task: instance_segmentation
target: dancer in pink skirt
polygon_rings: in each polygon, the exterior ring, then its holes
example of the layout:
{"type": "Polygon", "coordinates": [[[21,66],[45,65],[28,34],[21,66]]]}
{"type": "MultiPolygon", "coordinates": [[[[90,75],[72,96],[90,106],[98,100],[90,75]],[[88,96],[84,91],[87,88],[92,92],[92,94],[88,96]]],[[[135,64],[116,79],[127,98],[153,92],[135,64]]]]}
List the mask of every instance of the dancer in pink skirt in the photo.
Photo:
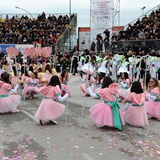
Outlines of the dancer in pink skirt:
{"type": "Polygon", "coordinates": [[[70,91],[69,94],[70,92],[69,96],[71,96],[71,88],[69,86],[69,74],[67,70],[63,70],[61,74],[60,73],[59,78],[61,85],[62,97],[64,95],[69,91],[70,91]]]}
{"type": "Polygon", "coordinates": [[[39,79],[37,79],[37,72],[33,72],[35,73],[30,73],[30,75],[31,77],[26,79],[24,88],[22,92],[23,95],[28,95],[29,97],[29,99],[33,99],[34,94],[37,94],[37,90],[38,90],[37,86],[39,85],[39,79]]]}
{"type": "Polygon", "coordinates": [[[44,75],[47,80],[48,84],[50,80],[53,74],[52,75],[52,70],[49,64],[46,64],[45,69],[45,74],[44,75]]]}
{"type": "Polygon", "coordinates": [[[121,74],[121,78],[119,80],[119,87],[118,91],[119,97],[118,101],[122,101],[123,99],[127,97],[127,96],[130,91],[129,92],[130,88],[130,78],[129,80],[128,73],[126,72],[122,73],[121,74]]]}
{"type": "Polygon", "coordinates": [[[44,96],[44,97],[35,115],[36,118],[39,119],[40,124],[43,125],[45,120],[49,120],[53,122],[54,124],[58,124],[56,120],[56,119],[62,115],[65,109],[65,107],[64,105],[57,102],[56,103],[56,99],[57,99],[61,102],[65,100],[68,97],[69,93],[70,92],[66,93],[62,98],[61,95],[61,85],[58,76],[54,75],[53,75],[48,85],[46,86],[44,86],[38,89],[38,92],[43,94],[44,96]]]}
{"type": "Polygon", "coordinates": [[[13,88],[12,90],[11,82],[11,78],[13,78],[9,75],[11,74],[5,73],[4,72],[1,76],[0,87],[0,113],[13,112],[18,112],[21,110],[16,109],[20,103],[21,96],[20,98],[20,96],[16,94],[16,92],[17,86],[15,90],[13,88]]]}
{"type": "Polygon", "coordinates": [[[102,88],[103,79],[101,75],[101,73],[97,73],[96,77],[92,91],[96,93],[102,88]]]}
{"type": "Polygon", "coordinates": [[[149,93],[148,92],[149,101],[145,103],[145,104],[147,108],[147,113],[151,116],[158,119],[159,121],[160,119],[160,85],[157,79],[152,77],[152,79],[151,77],[148,85],[148,89],[149,93]]]}
{"type": "MultiPolygon", "coordinates": [[[[82,76],[80,76],[81,83],[82,82],[88,81],[87,80],[88,78],[89,85],[90,85],[92,90],[93,90],[95,81],[95,79],[92,74],[89,74],[89,75],[85,77],[85,78],[84,80],[82,76]]],[[[83,82],[80,86],[80,90],[85,94],[86,92],[86,96],[90,96],[90,95],[86,89],[86,84],[84,83],[83,82]]]]}
{"type": "Polygon", "coordinates": [[[17,71],[15,70],[17,70],[15,65],[12,66],[12,71],[10,72],[11,78],[12,76],[11,81],[11,86],[14,87],[15,87],[18,82],[19,82],[19,78],[17,74],[17,71]]]}
{"type": "Polygon", "coordinates": [[[122,126],[125,124],[123,119],[122,112],[118,103],[117,100],[116,96],[118,92],[118,85],[117,83],[113,83],[112,79],[109,77],[105,77],[103,81],[102,88],[98,93],[93,93],[87,82],[86,85],[88,87],[87,90],[90,94],[92,98],[99,98],[101,97],[104,101],[104,103],[100,103],[95,105],[90,109],[89,110],[90,114],[90,118],[94,121],[95,124],[97,124],[97,127],[101,127],[108,126],[117,128],[120,130],[122,130],[122,126]]]}
{"type": "Polygon", "coordinates": [[[125,122],[131,125],[140,127],[144,127],[149,125],[148,120],[146,109],[146,106],[144,104],[147,99],[147,96],[146,91],[143,90],[141,86],[141,83],[137,81],[135,81],[132,85],[130,92],[126,98],[126,102],[127,102],[125,107],[124,110],[123,114],[125,122]]]}

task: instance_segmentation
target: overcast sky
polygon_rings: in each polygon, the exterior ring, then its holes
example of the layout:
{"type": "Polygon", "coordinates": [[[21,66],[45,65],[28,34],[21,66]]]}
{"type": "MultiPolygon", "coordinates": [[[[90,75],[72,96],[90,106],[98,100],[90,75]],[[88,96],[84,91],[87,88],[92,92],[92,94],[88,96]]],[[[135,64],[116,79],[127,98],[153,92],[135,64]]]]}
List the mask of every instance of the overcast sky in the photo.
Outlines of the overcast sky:
{"type": "MultiPolygon", "coordinates": [[[[16,9],[15,6],[21,7],[31,13],[42,13],[43,11],[46,13],[69,13],[69,4],[70,0],[20,0],[2,0],[0,4],[0,14],[9,13],[7,14],[15,13],[13,14],[23,13],[27,13],[19,9],[16,9]]],[[[158,0],[120,0],[120,25],[125,25],[138,17],[142,14],[142,12],[141,8],[145,6],[144,13],[150,10],[157,5],[160,4],[160,1],[158,0]]],[[[78,27],[89,27],[90,25],[90,0],[71,0],[71,12],[73,13],[77,13],[78,15],[78,27]]],[[[118,0],[115,0],[116,3],[118,0]]]]}

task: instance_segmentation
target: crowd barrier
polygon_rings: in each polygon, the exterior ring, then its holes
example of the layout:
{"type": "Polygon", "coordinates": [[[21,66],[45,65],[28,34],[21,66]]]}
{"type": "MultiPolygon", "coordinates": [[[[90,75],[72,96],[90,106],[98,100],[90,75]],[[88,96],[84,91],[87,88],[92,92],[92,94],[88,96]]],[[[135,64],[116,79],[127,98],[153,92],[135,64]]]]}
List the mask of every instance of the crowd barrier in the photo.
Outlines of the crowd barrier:
{"type": "Polygon", "coordinates": [[[138,47],[138,48],[142,48],[142,50],[144,50],[146,52],[150,52],[152,50],[158,51],[160,54],[160,39],[155,39],[149,40],[151,39],[148,39],[144,40],[135,40],[119,41],[112,41],[111,44],[112,53],[116,53],[123,52],[127,51],[129,49],[134,51],[134,49],[138,47]]]}

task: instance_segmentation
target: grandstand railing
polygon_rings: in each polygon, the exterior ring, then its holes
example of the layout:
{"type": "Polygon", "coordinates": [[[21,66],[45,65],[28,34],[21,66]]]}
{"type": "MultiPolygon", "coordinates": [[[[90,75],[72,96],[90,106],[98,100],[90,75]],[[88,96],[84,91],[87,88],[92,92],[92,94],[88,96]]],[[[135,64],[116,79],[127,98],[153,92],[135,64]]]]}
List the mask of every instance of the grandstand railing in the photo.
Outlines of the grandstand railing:
{"type": "Polygon", "coordinates": [[[152,12],[154,10],[155,11],[160,9],[160,4],[158,4],[158,5],[154,7],[148,11],[146,12],[142,15],[130,22],[124,26],[124,30],[125,29],[129,26],[127,25],[129,24],[133,25],[138,19],[143,19],[145,15],[149,16],[152,12]]]}
{"type": "Polygon", "coordinates": [[[146,39],[144,40],[135,40],[119,41],[112,41],[110,49],[111,49],[113,54],[116,53],[121,53],[125,52],[127,48],[130,48],[130,50],[134,50],[134,46],[137,45],[139,47],[143,48],[143,50],[145,50],[149,52],[152,50],[155,50],[156,52],[158,51],[160,55],[160,39],[156,39],[148,40],[150,39],[146,39]]]}
{"type": "Polygon", "coordinates": [[[74,17],[73,17],[71,22],[69,24],[65,31],[58,40],[56,44],[56,51],[60,51],[60,52],[65,50],[70,51],[71,51],[74,45],[73,43],[72,45],[72,36],[73,38],[75,33],[76,35],[77,20],[77,14],[74,14],[74,17]]]}
{"type": "MultiPolygon", "coordinates": [[[[160,9],[160,4],[156,5],[158,6],[153,7],[153,8],[146,12],[142,15],[133,20],[125,25],[124,26],[124,31],[127,29],[128,25],[129,24],[134,25],[134,22],[135,24],[138,19],[142,20],[145,16],[145,15],[149,16],[152,12],[154,10],[155,11],[160,9]]],[[[110,39],[113,35],[113,33],[117,33],[120,31],[112,31],[112,34],[111,32],[110,39]]]]}
{"type": "MultiPolygon", "coordinates": [[[[18,18],[21,18],[23,16],[27,16],[27,17],[32,19],[32,17],[35,18],[35,19],[40,15],[43,13],[29,13],[33,16],[31,17],[28,13],[17,13],[19,14],[13,13],[8,13],[10,14],[6,13],[2,13],[4,14],[0,14],[0,19],[1,19],[5,20],[6,18],[6,16],[8,16],[10,20],[13,16],[16,16],[17,14],[18,18]]],[[[68,15],[69,17],[69,13],[45,13],[47,19],[49,15],[53,15],[57,17],[61,15],[63,16],[68,15]]]]}

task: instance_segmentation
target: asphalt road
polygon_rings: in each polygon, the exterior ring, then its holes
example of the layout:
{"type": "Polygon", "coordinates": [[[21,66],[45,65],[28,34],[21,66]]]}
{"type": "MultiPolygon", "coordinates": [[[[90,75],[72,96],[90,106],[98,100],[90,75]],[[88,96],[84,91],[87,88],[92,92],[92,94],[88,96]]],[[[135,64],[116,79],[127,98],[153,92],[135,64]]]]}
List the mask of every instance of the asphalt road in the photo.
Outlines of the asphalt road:
{"type": "MultiPolygon", "coordinates": [[[[14,113],[0,114],[0,159],[5,160],[77,160],[133,160],[148,160],[152,159],[156,160],[160,160],[160,121],[149,119],[150,126],[143,128],[137,128],[129,125],[125,125],[122,131],[118,131],[112,128],[107,127],[103,128],[97,128],[90,119],[88,109],[96,103],[102,102],[102,100],[93,99],[90,97],[83,97],[79,90],[80,83],[77,76],[72,76],[71,79],[72,96],[68,100],[68,112],[58,119],[58,126],[50,122],[45,122],[45,126],[41,126],[38,121],[33,117],[42,99],[42,95],[38,95],[32,100],[22,98],[21,104],[19,107],[22,111],[19,113],[14,113]],[[82,112],[84,108],[84,116],[82,120],[82,112]]],[[[67,106],[67,100],[63,103],[67,106]]],[[[121,103],[122,109],[125,105],[121,103]]]]}

